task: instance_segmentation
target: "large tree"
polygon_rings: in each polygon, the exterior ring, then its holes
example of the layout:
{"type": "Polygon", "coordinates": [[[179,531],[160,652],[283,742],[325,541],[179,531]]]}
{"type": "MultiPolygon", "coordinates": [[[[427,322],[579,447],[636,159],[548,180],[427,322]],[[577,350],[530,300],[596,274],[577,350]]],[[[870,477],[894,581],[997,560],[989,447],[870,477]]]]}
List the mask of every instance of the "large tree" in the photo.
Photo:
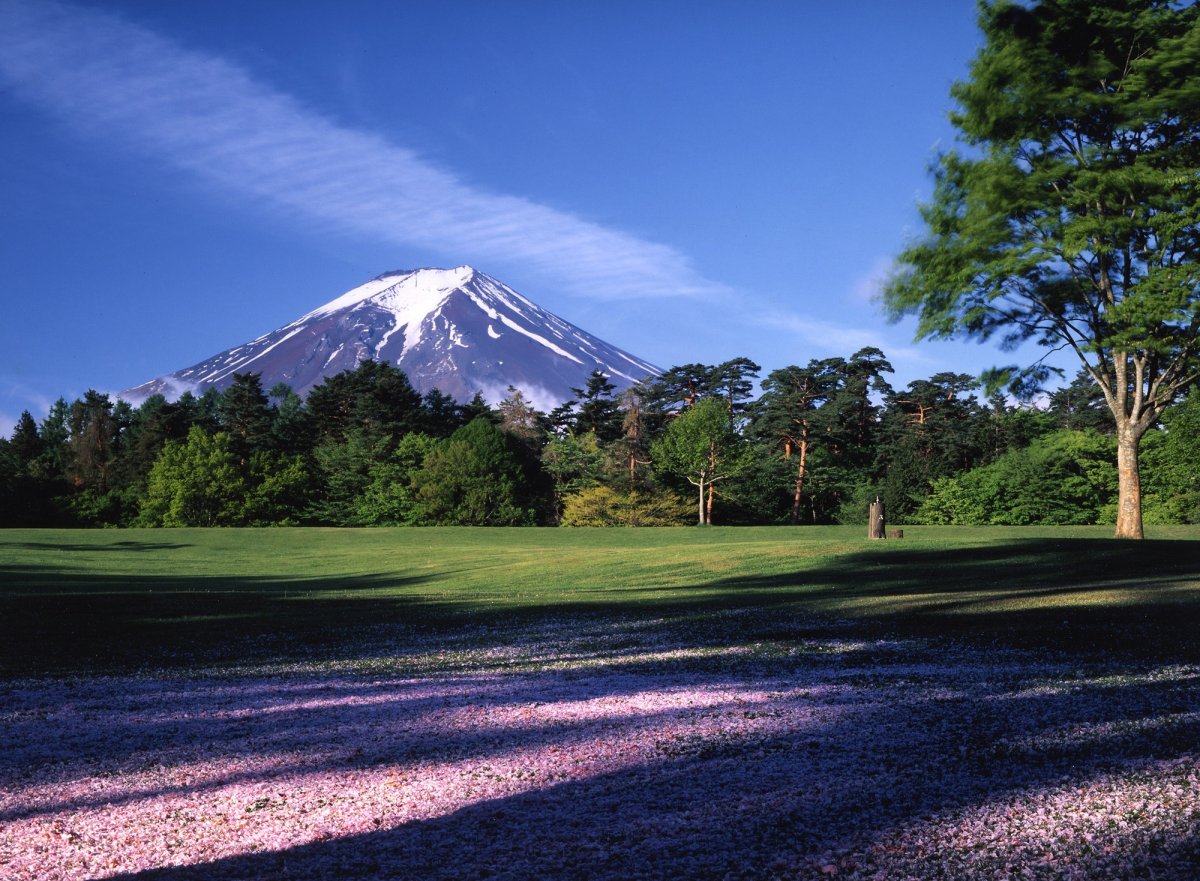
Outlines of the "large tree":
{"type": "Polygon", "coordinates": [[[712,525],[715,484],[740,474],[749,468],[751,463],[750,450],[739,435],[730,428],[725,403],[718,398],[705,398],[672,421],[663,436],[650,448],[655,462],[664,471],[681,476],[698,489],[698,525],[712,525]]]}
{"type": "Polygon", "coordinates": [[[121,419],[116,418],[113,402],[107,395],[89,389],[82,399],[75,400],[70,409],[70,446],[73,456],[70,478],[76,486],[103,490],[107,488],[111,472],[116,461],[119,438],[124,426],[121,419]]]}
{"type": "MultiPolygon", "coordinates": [[[[1115,421],[1119,482],[1118,537],[1142,538],[1141,497],[1138,458],[1140,440],[1176,396],[1197,378],[1200,226],[1200,7],[1164,0],[1044,0],[1031,6],[997,0],[980,4],[980,23],[986,40],[964,81],[951,88],[959,107],[951,117],[964,143],[937,160],[935,196],[922,210],[929,235],[905,249],[884,298],[896,315],[917,313],[921,337],[999,337],[1010,347],[1032,339],[1052,349],[1073,351],[1102,392],[1115,421]]],[[[1042,362],[992,373],[1022,386],[1048,377],[1042,362]]]]}
{"type": "Polygon", "coordinates": [[[239,470],[231,436],[223,432],[210,435],[198,426],[193,426],[185,442],[168,441],[150,471],[139,518],[140,525],[174,527],[200,526],[204,527],[242,525],[242,514],[247,487],[245,479],[239,470]]]}
{"type": "Polygon", "coordinates": [[[602,371],[597,368],[589,376],[585,388],[571,388],[576,398],[573,429],[577,434],[588,433],[595,434],[599,443],[607,443],[620,437],[622,420],[618,400],[613,396],[617,388],[602,371]]]}
{"type": "Polygon", "coordinates": [[[261,373],[234,373],[232,385],[223,393],[220,409],[222,429],[229,434],[242,466],[246,467],[252,454],[269,448],[272,444],[272,413],[268,397],[261,386],[261,373]]]}
{"type": "Polygon", "coordinates": [[[791,524],[799,523],[802,498],[809,469],[809,454],[813,438],[825,435],[817,411],[834,393],[837,387],[837,375],[826,362],[811,361],[807,368],[791,366],[772,371],[764,381],[756,430],[788,459],[796,458],[795,476],[791,510],[791,524]]]}
{"type": "Polygon", "coordinates": [[[736,430],[738,426],[738,420],[745,415],[754,391],[754,383],[762,369],[760,365],[745,357],[737,357],[715,367],[712,374],[712,384],[713,392],[720,395],[726,403],[731,429],[736,430]]]}
{"type": "Polygon", "coordinates": [[[351,430],[357,428],[376,436],[398,437],[409,431],[421,429],[424,415],[421,411],[422,398],[413,388],[404,372],[385,362],[366,360],[355,368],[329,377],[310,391],[307,400],[307,409],[314,433],[323,440],[341,440],[351,430]]]}
{"type": "Polygon", "coordinates": [[[422,469],[413,475],[411,484],[417,512],[423,522],[433,525],[510,526],[531,525],[534,521],[534,512],[523,497],[527,485],[519,460],[506,442],[504,433],[487,418],[477,417],[450,436],[425,457],[422,469]]]}

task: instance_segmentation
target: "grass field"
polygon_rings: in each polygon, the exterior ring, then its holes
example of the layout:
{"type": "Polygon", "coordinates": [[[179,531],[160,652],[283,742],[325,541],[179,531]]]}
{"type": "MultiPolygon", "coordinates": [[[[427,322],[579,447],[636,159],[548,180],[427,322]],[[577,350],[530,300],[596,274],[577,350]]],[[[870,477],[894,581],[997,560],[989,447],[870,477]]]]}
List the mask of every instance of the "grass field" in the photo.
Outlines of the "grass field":
{"type": "Polygon", "coordinates": [[[870,543],[858,528],[597,530],[314,530],[0,531],[0,848],[0,877],[17,881],[387,878],[706,879],[1062,879],[1135,878],[1195,881],[1200,864],[1200,528],[1157,529],[1142,543],[1115,542],[1106,527],[1043,529],[907,528],[904,540],[870,543]]]}
{"type": "Polygon", "coordinates": [[[721,610],[741,609],[766,626],[781,613],[810,617],[814,626],[833,620],[896,633],[972,637],[1073,651],[1133,651],[1193,655],[1200,616],[1200,528],[1159,528],[1142,544],[1112,541],[1107,527],[1047,528],[909,528],[901,541],[867,543],[861,529],[832,527],[603,530],[522,529],[0,531],[0,669],[15,673],[211,660],[233,651],[259,656],[345,646],[363,628],[392,624],[423,631],[562,615],[591,617],[666,616],[679,623],[721,610]]]}

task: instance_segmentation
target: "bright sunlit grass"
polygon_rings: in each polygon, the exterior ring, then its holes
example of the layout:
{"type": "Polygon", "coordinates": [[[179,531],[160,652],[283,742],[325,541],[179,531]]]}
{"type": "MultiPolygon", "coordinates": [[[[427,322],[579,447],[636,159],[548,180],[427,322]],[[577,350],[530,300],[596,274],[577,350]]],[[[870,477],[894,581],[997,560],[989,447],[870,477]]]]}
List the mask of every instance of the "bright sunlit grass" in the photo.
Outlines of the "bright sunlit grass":
{"type": "Polygon", "coordinates": [[[561,530],[547,529],[278,529],[252,530],[6,531],[0,534],[0,657],[11,671],[133,663],[239,644],[244,651],[313,651],[380,624],[423,629],[455,628],[463,622],[516,617],[668,615],[696,619],[720,610],[740,610],[766,624],[777,611],[925,635],[960,635],[1043,641],[1070,648],[1185,646],[1200,609],[1200,528],[1157,529],[1146,543],[1116,542],[1105,528],[907,528],[905,539],[869,543],[858,527],[561,530]]]}

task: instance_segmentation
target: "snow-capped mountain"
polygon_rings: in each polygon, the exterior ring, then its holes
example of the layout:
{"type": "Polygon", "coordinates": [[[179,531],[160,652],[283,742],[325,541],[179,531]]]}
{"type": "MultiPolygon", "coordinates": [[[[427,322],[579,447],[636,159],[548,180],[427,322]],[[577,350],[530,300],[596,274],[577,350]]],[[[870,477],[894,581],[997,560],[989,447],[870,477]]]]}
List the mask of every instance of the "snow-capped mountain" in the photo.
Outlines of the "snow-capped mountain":
{"type": "Polygon", "coordinates": [[[120,398],[137,403],[158,392],[172,398],[188,389],[198,394],[211,387],[224,388],[232,383],[233,373],[260,372],[264,390],[282,381],[302,396],[328,376],[350,369],[367,359],[387,361],[405,371],[414,387],[423,394],[435,388],[464,402],[479,391],[493,404],[505,397],[509,385],[520,388],[534,405],[546,410],[572,397],[571,388],[583,387],[592,371],[601,370],[620,389],[659,372],[658,368],[611,345],[548,312],[500,282],[466,265],[453,269],[424,269],[386,273],[352,290],[283,327],[196,364],[122,392],[120,398]]]}

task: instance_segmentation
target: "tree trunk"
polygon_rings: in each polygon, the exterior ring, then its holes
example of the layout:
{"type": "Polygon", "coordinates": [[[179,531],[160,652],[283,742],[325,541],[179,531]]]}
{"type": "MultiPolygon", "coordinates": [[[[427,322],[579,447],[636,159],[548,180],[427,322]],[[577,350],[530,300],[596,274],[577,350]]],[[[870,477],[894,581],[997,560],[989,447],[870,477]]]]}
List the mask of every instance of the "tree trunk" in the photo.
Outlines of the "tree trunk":
{"type": "Polygon", "coordinates": [[[1132,429],[1118,430],[1118,496],[1117,519],[1115,536],[1119,538],[1144,539],[1141,503],[1141,491],[1138,459],[1140,436],[1132,429]]]}
{"type": "Polygon", "coordinates": [[[712,514],[714,499],[714,482],[717,477],[716,460],[716,443],[710,440],[709,445],[709,473],[707,505],[705,512],[703,516],[703,521],[705,525],[712,526],[712,514]]]}
{"type": "Polygon", "coordinates": [[[792,525],[798,525],[800,507],[803,491],[806,472],[806,466],[807,440],[803,439],[799,446],[799,465],[795,484],[792,511],[792,525]]]}
{"type": "Polygon", "coordinates": [[[698,483],[699,489],[698,522],[699,526],[705,526],[705,482],[702,476],[698,483]]]}
{"type": "Polygon", "coordinates": [[[875,498],[877,499],[870,503],[869,512],[868,538],[873,540],[886,539],[886,525],[884,511],[884,506],[880,498],[875,498]]]}

